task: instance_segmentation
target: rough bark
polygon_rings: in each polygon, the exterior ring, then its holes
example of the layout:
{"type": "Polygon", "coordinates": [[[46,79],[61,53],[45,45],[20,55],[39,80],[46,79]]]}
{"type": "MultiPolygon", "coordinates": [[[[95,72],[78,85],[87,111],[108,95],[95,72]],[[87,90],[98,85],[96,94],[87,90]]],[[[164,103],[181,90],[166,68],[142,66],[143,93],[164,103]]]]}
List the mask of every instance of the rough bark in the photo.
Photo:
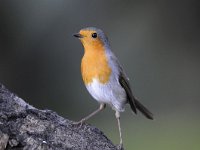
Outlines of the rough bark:
{"type": "Polygon", "coordinates": [[[90,125],[84,124],[81,127],[73,125],[73,122],[58,115],[54,112],[49,110],[40,110],[28,104],[23,100],[8,90],[2,85],[0,83],[0,150],[6,149],[29,150],[66,150],[116,150],[118,149],[100,130],[95,127],[90,125]]]}

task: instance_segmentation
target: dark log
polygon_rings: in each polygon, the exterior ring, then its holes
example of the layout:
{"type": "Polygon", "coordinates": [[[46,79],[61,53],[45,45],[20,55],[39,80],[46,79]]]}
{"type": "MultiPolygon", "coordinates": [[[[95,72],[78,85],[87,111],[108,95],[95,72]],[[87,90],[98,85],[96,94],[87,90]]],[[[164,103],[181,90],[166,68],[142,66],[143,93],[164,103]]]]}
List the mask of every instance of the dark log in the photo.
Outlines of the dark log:
{"type": "Polygon", "coordinates": [[[7,90],[4,86],[0,84],[0,150],[6,149],[8,150],[13,149],[22,150],[117,150],[118,148],[104,135],[102,131],[93,126],[86,124],[79,126],[73,125],[74,122],[64,118],[58,115],[54,112],[50,110],[40,110],[28,104],[23,100],[16,95],[7,90]]]}

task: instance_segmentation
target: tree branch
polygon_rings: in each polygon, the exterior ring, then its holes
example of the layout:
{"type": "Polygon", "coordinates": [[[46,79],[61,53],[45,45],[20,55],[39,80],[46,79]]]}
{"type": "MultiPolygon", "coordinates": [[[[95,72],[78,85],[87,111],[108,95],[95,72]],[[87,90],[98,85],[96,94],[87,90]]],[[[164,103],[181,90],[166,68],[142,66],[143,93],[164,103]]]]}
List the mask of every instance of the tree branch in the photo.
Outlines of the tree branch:
{"type": "Polygon", "coordinates": [[[0,84],[0,150],[5,149],[18,149],[31,150],[35,149],[40,150],[59,150],[63,149],[76,150],[116,150],[118,149],[100,130],[93,126],[85,124],[81,126],[74,126],[72,121],[69,120],[57,115],[55,112],[48,110],[40,110],[28,104],[23,100],[14,94],[7,90],[4,86],[0,84]]]}

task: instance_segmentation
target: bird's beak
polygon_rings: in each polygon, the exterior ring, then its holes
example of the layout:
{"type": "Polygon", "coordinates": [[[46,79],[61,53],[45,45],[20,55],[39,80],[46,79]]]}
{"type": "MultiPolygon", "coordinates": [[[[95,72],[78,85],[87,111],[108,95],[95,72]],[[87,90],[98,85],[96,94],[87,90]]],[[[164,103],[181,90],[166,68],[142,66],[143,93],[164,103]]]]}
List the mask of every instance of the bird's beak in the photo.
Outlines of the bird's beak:
{"type": "Polygon", "coordinates": [[[79,38],[83,38],[83,34],[82,36],[80,33],[77,33],[73,34],[73,36],[79,38]]]}

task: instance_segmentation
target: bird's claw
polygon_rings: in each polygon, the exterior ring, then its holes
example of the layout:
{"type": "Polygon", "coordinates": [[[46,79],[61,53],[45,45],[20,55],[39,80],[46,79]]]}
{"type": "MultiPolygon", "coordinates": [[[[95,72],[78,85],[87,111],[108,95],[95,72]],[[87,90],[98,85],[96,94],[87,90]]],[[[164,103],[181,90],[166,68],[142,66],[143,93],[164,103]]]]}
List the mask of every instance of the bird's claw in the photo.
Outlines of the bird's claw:
{"type": "Polygon", "coordinates": [[[73,125],[77,126],[82,127],[82,126],[84,122],[83,118],[82,120],[81,120],[77,122],[72,123],[72,125],[73,125]]]}
{"type": "Polygon", "coordinates": [[[117,149],[120,150],[124,150],[123,144],[119,144],[118,146],[117,144],[117,149]]]}

